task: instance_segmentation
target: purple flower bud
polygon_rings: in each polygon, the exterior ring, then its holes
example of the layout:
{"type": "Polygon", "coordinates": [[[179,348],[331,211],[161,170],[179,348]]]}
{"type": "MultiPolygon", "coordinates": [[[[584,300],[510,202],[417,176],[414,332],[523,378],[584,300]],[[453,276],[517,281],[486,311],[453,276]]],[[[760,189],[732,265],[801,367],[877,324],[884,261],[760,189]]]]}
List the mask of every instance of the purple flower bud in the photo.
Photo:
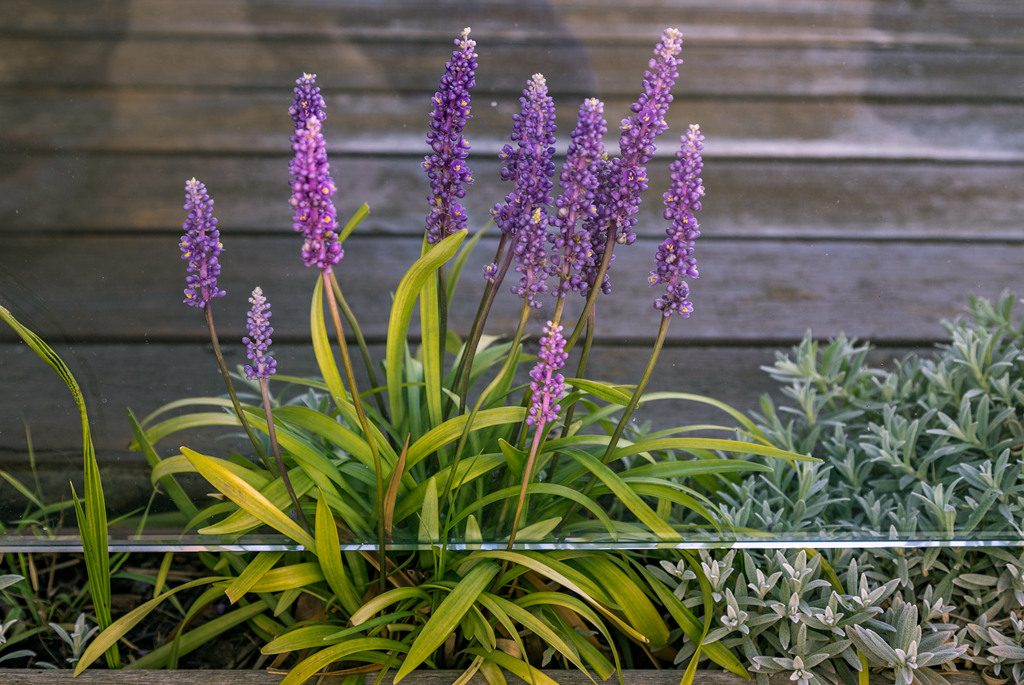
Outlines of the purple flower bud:
{"type": "Polygon", "coordinates": [[[295,95],[293,104],[288,110],[293,119],[296,129],[305,127],[309,119],[315,117],[322,121],[326,118],[326,104],[320,92],[320,88],[315,84],[316,74],[305,74],[296,80],[295,95]]]}
{"type": "Polygon", "coordinates": [[[455,200],[465,197],[465,186],[473,183],[472,173],[465,161],[470,147],[463,134],[466,121],[471,118],[470,91],[474,87],[477,55],[474,50],[476,42],[468,38],[471,29],[465,27],[460,39],[455,39],[456,49],[447,63],[439,87],[432,100],[434,107],[426,141],[434,154],[426,156],[422,164],[431,184],[430,211],[426,219],[427,241],[433,243],[466,228],[466,215],[463,206],[455,200]]]}
{"type": "Polygon", "coordinates": [[[212,216],[213,201],[208,195],[204,184],[193,178],[185,183],[186,201],[184,208],[189,214],[183,225],[184,234],[180,242],[182,257],[188,261],[184,304],[200,308],[205,307],[212,298],[224,296],[225,292],[217,287],[217,281],[220,271],[218,256],[224,248],[219,239],[216,218],[212,216]]]}
{"type": "Polygon", "coordinates": [[[292,137],[292,149],[296,153],[288,169],[293,177],[291,183],[292,193],[290,204],[295,210],[293,217],[293,229],[304,234],[302,253],[303,263],[327,272],[343,258],[343,249],[337,234],[336,210],[331,199],[337,189],[332,179],[319,117],[311,115],[292,137]]]}
{"type": "Polygon", "coordinates": [[[569,355],[563,351],[566,343],[562,335],[563,327],[548,321],[543,330],[543,335],[540,339],[540,348],[537,362],[530,373],[533,398],[526,421],[528,425],[534,425],[553,422],[557,417],[561,407],[557,404],[564,395],[564,376],[557,372],[563,367],[569,355]]]}
{"type": "Polygon", "coordinates": [[[583,269],[595,267],[591,235],[585,230],[576,230],[577,221],[596,218],[595,192],[599,184],[597,173],[598,164],[604,154],[603,137],[607,130],[602,101],[592,98],[585,101],[580,108],[576,127],[571,135],[571,141],[559,180],[563,193],[555,201],[556,210],[550,221],[557,231],[549,238],[555,247],[548,273],[565,279],[559,292],[552,293],[557,297],[569,290],[579,291],[587,287],[580,274],[583,269]]]}
{"type": "Polygon", "coordinates": [[[695,215],[702,207],[701,198],[706,194],[700,176],[703,166],[701,154],[704,137],[695,123],[681,139],[681,146],[670,168],[671,185],[669,191],[664,194],[665,205],[664,218],[671,221],[672,225],[666,231],[668,236],[660,246],[656,255],[656,266],[649,279],[650,285],[665,284],[667,292],[654,302],[654,307],[662,312],[667,317],[676,312],[687,318],[692,311],[692,304],[688,301],[689,287],[684,278],[697,278],[699,274],[693,257],[695,240],[701,235],[695,215]]]}
{"type": "Polygon", "coordinates": [[[274,330],[269,324],[269,319],[271,315],[270,307],[260,287],[256,287],[248,301],[252,304],[252,308],[247,314],[247,328],[249,336],[243,338],[243,342],[247,347],[247,358],[255,363],[244,367],[247,380],[253,380],[270,377],[276,373],[276,360],[266,354],[272,341],[270,337],[274,330]]]}

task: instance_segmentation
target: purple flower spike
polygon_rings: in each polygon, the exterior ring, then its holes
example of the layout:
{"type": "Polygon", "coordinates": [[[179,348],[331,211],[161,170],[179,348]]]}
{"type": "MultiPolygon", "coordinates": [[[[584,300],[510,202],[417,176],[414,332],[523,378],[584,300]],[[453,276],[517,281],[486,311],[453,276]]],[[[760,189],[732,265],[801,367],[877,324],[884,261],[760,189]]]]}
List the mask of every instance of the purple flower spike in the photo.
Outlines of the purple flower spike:
{"type": "Polygon", "coordinates": [[[552,202],[551,193],[555,168],[552,159],[554,154],[555,108],[543,75],[535,74],[530,80],[520,99],[522,114],[515,115],[511,139],[519,144],[515,147],[506,143],[500,156],[505,162],[501,179],[514,181],[514,189],[505,197],[505,202],[494,207],[492,214],[503,233],[516,239],[513,253],[517,262],[516,270],[522,275],[518,286],[512,287],[512,292],[526,299],[533,308],[541,306],[534,296],[546,290],[544,282],[548,274],[545,245],[547,238],[548,216],[546,206],[552,202]]]}
{"type": "Polygon", "coordinates": [[[664,118],[672,101],[671,89],[678,78],[678,65],[683,62],[677,56],[681,50],[682,36],[678,29],[670,28],[665,30],[644,75],[643,92],[637,102],[631,106],[632,115],[621,122],[620,148],[621,157],[612,161],[613,168],[612,175],[616,185],[607,198],[617,242],[621,244],[632,244],[637,236],[633,231],[642,193],[647,189],[646,163],[652,159],[655,151],[654,139],[668,128],[664,118]]]}
{"type": "Polygon", "coordinates": [[[270,307],[260,287],[256,287],[248,301],[252,304],[252,308],[247,314],[247,328],[249,336],[243,338],[243,342],[247,347],[247,358],[255,363],[244,368],[247,380],[267,379],[276,373],[276,360],[266,354],[272,341],[270,337],[274,330],[269,324],[269,319],[271,315],[270,307]]]}
{"type": "Polygon", "coordinates": [[[465,124],[471,116],[470,91],[474,87],[477,55],[474,50],[476,42],[468,38],[471,29],[467,28],[455,42],[457,47],[446,67],[433,101],[434,107],[426,141],[434,153],[426,156],[422,165],[431,183],[430,210],[426,220],[428,243],[435,243],[456,232],[466,228],[466,213],[459,201],[466,195],[465,186],[472,184],[472,173],[465,162],[470,147],[463,135],[465,124]]]}
{"type": "Polygon", "coordinates": [[[326,119],[326,105],[319,88],[315,83],[316,74],[306,74],[296,80],[295,95],[293,105],[288,110],[293,119],[296,129],[303,128],[310,118],[315,117],[322,121],[326,119]]]}
{"type": "Polygon", "coordinates": [[[701,235],[695,215],[702,207],[701,199],[706,193],[699,175],[703,169],[702,154],[704,137],[695,123],[681,139],[681,148],[670,168],[671,185],[669,191],[664,194],[665,205],[664,218],[673,222],[672,226],[666,229],[667,237],[660,246],[656,255],[656,266],[649,279],[650,285],[665,284],[667,292],[654,302],[654,307],[663,312],[663,316],[668,317],[677,312],[687,318],[692,311],[692,304],[688,301],[689,287],[684,278],[698,278],[699,274],[693,257],[695,240],[701,235]]]}
{"type": "Polygon", "coordinates": [[[219,239],[216,218],[212,216],[213,201],[208,195],[204,184],[193,178],[185,183],[186,197],[184,208],[189,214],[183,225],[184,234],[180,242],[182,257],[188,261],[184,304],[200,308],[204,308],[212,298],[225,296],[225,292],[217,287],[217,281],[220,271],[218,256],[224,248],[219,239]]]}
{"type": "Polygon", "coordinates": [[[513,236],[530,223],[535,208],[553,202],[550,193],[553,187],[552,178],[555,170],[552,158],[554,153],[555,111],[553,99],[549,96],[545,78],[539,72],[531,78],[520,99],[521,113],[515,115],[511,140],[517,143],[517,148],[507,143],[498,157],[505,162],[501,174],[502,180],[514,182],[513,190],[506,195],[505,202],[497,204],[491,211],[495,221],[504,234],[513,236]]]}
{"type": "Polygon", "coordinates": [[[290,165],[292,196],[289,203],[296,209],[293,218],[293,229],[304,234],[302,253],[303,263],[327,272],[343,258],[343,250],[337,234],[336,210],[331,198],[337,190],[331,176],[322,129],[321,118],[312,115],[295,133],[292,139],[292,149],[296,153],[290,165]]]}
{"type": "Polygon", "coordinates": [[[592,219],[596,217],[595,192],[598,188],[597,166],[604,153],[603,138],[608,129],[603,114],[604,104],[592,97],[585,101],[580,108],[576,127],[571,135],[571,141],[559,180],[563,193],[555,201],[555,213],[550,220],[556,232],[549,238],[555,247],[548,273],[565,279],[560,292],[552,293],[557,297],[569,290],[579,291],[587,287],[580,273],[582,269],[594,267],[594,253],[590,235],[586,230],[576,231],[576,224],[581,219],[592,219]]]}
{"type": "Polygon", "coordinates": [[[552,422],[556,419],[560,410],[559,402],[564,395],[564,376],[557,372],[563,367],[569,355],[563,351],[566,343],[562,335],[563,327],[548,321],[543,330],[543,335],[540,339],[540,347],[537,363],[530,372],[531,382],[530,386],[533,393],[533,399],[526,421],[528,425],[534,425],[552,422]]]}

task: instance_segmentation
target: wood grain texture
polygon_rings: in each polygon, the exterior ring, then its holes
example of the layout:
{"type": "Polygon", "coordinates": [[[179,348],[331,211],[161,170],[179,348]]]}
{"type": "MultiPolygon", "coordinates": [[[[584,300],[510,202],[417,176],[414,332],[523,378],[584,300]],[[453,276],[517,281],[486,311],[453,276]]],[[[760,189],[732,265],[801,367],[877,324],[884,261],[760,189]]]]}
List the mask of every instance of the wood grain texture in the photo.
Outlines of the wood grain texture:
{"type": "MultiPolygon", "coordinates": [[[[839,241],[716,241],[709,238],[698,246],[702,277],[693,284],[694,316],[673,322],[668,339],[676,343],[777,344],[797,340],[808,328],[821,338],[843,333],[885,344],[925,344],[943,334],[939,319],[955,316],[966,302],[966,291],[992,297],[1017,278],[1020,256],[1004,244],[970,244],[839,241]]],[[[174,237],[87,236],[82,238],[57,236],[50,240],[11,237],[4,247],[15,285],[39,299],[13,302],[26,323],[51,340],[149,343],[170,340],[201,342],[208,336],[198,311],[181,304],[184,270],[174,237]]],[[[226,240],[219,283],[229,294],[214,303],[219,335],[229,342],[243,335],[248,294],[261,284],[275,311],[275,339],[282,343],[308,339],[308,302],[316,278],[298,260],[299,241],[292,237],[237,237],[226,240]]],[[[412,241],[373,237],[348,241],[345,259],[337,270],[342,287],[368,338],[378,341],[385,339],[388,310],[380,295],[394,291],[403,272],[420,254],[412,241]]],[[[658,319],[651,302],[660,294],[647,283],[657,243],[643,239],[618,250],[611,273],[612,293],[598,303],[598,330],[602,340],[636,344],[654,340],[658,319]]],[[[490,262],[494,243],[483,240],[467,269],[449,315],[455,330],[466,331],[477,308],[481,265],[490,262]]],[[[488,323],[489,332],[508,335],[517,322],[523,301],[506,291],[499,295],[488,323]]],[[[534,324],[541,326],[544,309],[534,312],[534,324]]],[[[573,297],[566,306],[579,308],[581,298],[573,297]]],[[[0,340],[13,340],[13,333],[3,329],[0,340]]]]}
{"type": "MultiPolygon", "coordinates": [[[[427,109],[455,34],[471,25],[481,58],[470,135],[475,183],[466,201],[474,227],[506,193],[495,155],[507,139],[520,90],[530,73],[543,71],[559,108],[561,152],[583,96],[601,96],[613,131],[605,141],[615,150],[615,127],[636,97],[651,49],[665,26],[677,25],[685,32],[683,63],[666,134],[650,170],[651,192],[641,212],[638,243],[618,253],[612,274],[614,294],[602,303],[594,375],[621,382],[635,381],[656,324],[646,277],[664,227],[659,203],[676,137],[693,120],[706,132],[705,205],[693,318],[674,323],[654,382],[659,388],[697,390],[750,410],[773,386],[758,368],[810,328],[821,338],[844,332],[877,341],[893,354],[925,348],[944,335],[938,319],[956,315],[969,290],[988,297],[1018,284],[1024,229],[1024,67],[1020,42],[1024,5],[993,0],[946,0],[942,2],[697,0],[684,5],[668,0],[440,0],[427,10],[419,0],[300,0],[109,0],[75,4],[60,0],[7,0],[0,9],[0,297],[67,356],[89,396],[101,458],[127,500],[149,488],[140,457],[127,452],[126,405],[144,414],[170,398],[222,392],[198,313],[180,304],[183,270],[177,247],[184,180],[198,176],[211,190],[226,247],[221,280],[230,295],[216,304],[216,317],[231,363],[239,363],[246,294],[259,283],[274,303],[277,352],[293,373],[314,373],[305,342],[311,277],[300,267],[286,199],[290,87],[300,72],[317,72],[331,111],[326,127],[341,216],[369,201],[373,214],[347,244],[341,282],[376,348],[387,336],[383,297],[419,252],[428,184],[421,170],[427,109]]],[[[43,464],[60,483],[80,470],[73,408],[60,382],[6,330],[0,330],[0,466],[26,474],[23,418],[29,423],[43,464]]],[[[474,310],[478,273],[494,243],[486,241],[470,265],[451,324],[464,331],[474,310]]],[[[704,422],[717,419],[705,409],[642,407],[639,420],[704,422]]],[[[518,314],[517,300],[503,293],[492,316],[491,333],[507,333],[518,314]]]]}
{"type": "MultiPolygon", "coordinates": [[[[780,157],[717,159],[709,155],[703,176],[708,193],[701,221],[705,236],[738,238],[937,239],[962,241],[979,239],[1024,240],[1024,164],[844,159],[785,159],[780,157]]],[[[181,209],[184,181],[194,176],[205,182],[214,200],[220,229],[225,236],[239,231],[289,233],[291,224],[286,156],[96,155],[0,155],[0,231],[23,234],[113,232],[135,235],[158,231],[177,233],[184,217],[181,209]],[[56,198],[60,202],[40,202],[39,198],[56,198]]],[[[429,186],[416,158],[359,154],[332,158],[332,174],[340,189],[335,201],[343,217],[366,201],[372,213],[358,234],[402,234],[414,242],[423,230],[429,186]]],[[[476,179],[465,200],[473,230],[486,223],[491,208],[511,189],[499,180],[500,165],[494,157],[479,152],[468,160],[476,179]]],[[[662,236],[665,227],[660,196],[668,186],[668,159],[660,157],[648,165],[650,188],[639,215],[638,234],[650,237],[662,236]]]]}

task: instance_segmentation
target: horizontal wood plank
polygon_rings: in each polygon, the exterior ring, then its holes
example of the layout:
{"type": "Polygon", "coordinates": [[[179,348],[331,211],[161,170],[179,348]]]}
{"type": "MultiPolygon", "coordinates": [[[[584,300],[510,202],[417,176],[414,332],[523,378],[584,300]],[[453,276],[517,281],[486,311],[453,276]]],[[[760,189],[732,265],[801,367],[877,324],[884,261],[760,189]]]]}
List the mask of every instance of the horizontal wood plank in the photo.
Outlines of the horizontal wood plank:
{"type": "MultiPolygon", "coordinates": [[[[927,342],[942,334],[938,319],[954,315],[970,290],[989,297],[1018,282],[1019,253],[1000,244],[726,241],[707,239],[700,244],[697,255],[702,276],[693,286],[694,316],[671,327],[668,339],[694,343],[729,340],[760,344],[794,340],[810,327],[818,337],[844,332],[885,344],[927,342]]],[[[201,340],[206,334],[197,310],[181,304],[184,272],[175,238],[167,235],[142,238],[61,236],[50,239],[17,237],[6,240],[4,260],[10,272],[11,305],[26,315],[25,323],[47,337],[60,336],[72,341],[146,341],[201,340]]],[[[299,242],[291,237],[236,237],[225,242],[220,283],[229,295],[215,303],[219,331],[226,338],[242,336],[249,292],[259,284],[275,307],[275,330],[281,341],[308,340],[308,303],[315,276],[298,259],[299,242]]],[[[384,340],[389,305],[380,297],[396,288],[401,275],[420,253],[415,241],[368,238],[348,240],[347,256],[337,270],[344,291],[368,338],[384,340]]],[[[613,293],[599,304],[600,334],[605,341],[653,340],[658,318],[650,303],[659,293],[647,285],[657,243],[639,239],[635,245],[618,250],[611,274],[613,293]]],[[[485,242],[471,261],[449,317],[456,329],[467,329],[477,307],[481,266],[491,261],[493,242],[485,242]]],[[[514,328],[522,301],[503,289],[489,320],[489,330],[507,334],[514,328]]],[[[0,339],[11,340],[13,334],[2,330],[0,339]]],[[[578,307],[576,295],[568,303],[578,307]]]]}
{"type": "MultiPolygon", "coordinates": [[[[842,160],[746,159],[715,158],[712,141],[702,177],[707,191],[701,222],[707,236],[749,239],[754,237],[840,239],[1024,240],[1024,164],[842,160]]],[[[291,231],[287,156],[97,155],[0,154],[0,231],[13,235],[93,231],[132,234],[178,231],[183,219],[184,182],[194,176],[207,183],[222,233],[251,232],[286,234],[291,231]]],[[[340,215],[349,215],[363,202],[370,204],[372,214],[360,231],[372,234],[397,234],[416,239],[423,231],[429,185],[416,157],[341,155],[332,157],[332,174],[340,190],[334,199],[340,215]]],[[[500,180],[500,164],[495,157],[476,152],[468,159],[476,179],[465,200],[471,226],[483,226],[492,207],[512,189],[500,180]]],[[[668,186],[668,159],[658,158],[648,165],[650,189],[641,208],[638,233],[653,238],[663,234],[661,195],[668,186]]],[[[669,155],[673,143],[664,139],[660,148],[669,155]]]]}
{"type": "MultiPolygon", "coordinates": [[[[824,99],[815,102],[744,99],[698,99],[684,92],[679,95],[666,117],[670,127],[661,144],[663,153],[672,153],[673,142],[691,121],[703,124],[709,159],[783,158],[822,161],[861,159],[955,162],[1024,162],[1024,104],[964,104],[937,106],[925,103],[824,99]]],[[[8,123],[0,132],[0,142],[7,151],[42,154],[82,152],[103,153],[189,155],[287,154],[292,122],[286,111],[291,99],[290,83],[282,83],[275,93],[262,90],[223,92],[129,88],[88,90],[71,94],[60,88],[33,89],[31,93],[0,92],[0,119],[8,123]]],[[[325,129],[330,155],[378,155],[415,157],[424,153],[429,104],[428,93],[333,93],[325,93],[329,116],[325,129]]],[[[465,131],[476,155],[494,155],[508,140],[513,117],[520,108],[517,98],[507,94],[499,100],[474,99],[473,116],[465,131]]],[[[578,109],[580,99],[554,93],[558,114],[558,149],[564,154],[578,109]]],[[[605,145],[617,149],[617,127],[635,96],[614,96],[604,103],[611,130],[605,145]]]]}
{"type": "Polygon", "coordinates": [[[526,42],[548,42],[578,35],[602,42],[636,42],[645,33],[656,35],[669,21],[686,27],[697,40],[708,42],[840,43],[905,44],[1016,44],[1010,37],[1024,25],[1024,13],[1015,4],[990,0],[961,0],[905,6],[878,0],[845,0],[841,3],[818,0],[771,4],[740,0],[701,0],[681,6],[668,0],[619,2],[612,0],[537,0],[515,3],[491,0],[469,3],[441,1],[427,8],[414,0],[390,0],[386,3],[305,1],[247,2],[243,0],[222,0],[214,5],[197,0],[104,1],[103,12],[54,0],[10,0],[2,31],[13,34],[84,35],[133,33],[150,36],[185,35],[196,36],[290,38],[306,36],[388,41],[397,34],[409,41],[449,41],[453,31],[469,24],[479,34],[526,42]]]}
{"type": "MultiPolygon", "coordinates": [[[[0,42],[0,87],[57,86],[73,89],[104,86],[211,89],[280,88],[304,72],[318,72],[320,85],[332,91],[405,91],[430,92],[435,89],[451,45],[426,46],[405,41],[353,42],[326,40],[261,41],[247,38],[227,40],[215,35],[203,40],[170,36],[156,40],[130,35],[122,37],[98,36],[33,38],[13,35],[0,42]]],[[[703,97],[850,97],[1018,101],[1024,89],[1024,62],[992,48],[964,47],[922,50],[911,47],[833,49],[789,44],[776,46],[713,46],[697,44],[686,47],[676,91],[703,97]]],[[[542,72],[555,92],[602,97],[639,92],[643,71],[659,35],[653,34],[645,45],[588,45],[583,42],[554,41],[543,49],[524,49],[520,43],[480,39],[476,96],[486,98],[520,91],[531,73],[542,72]]]]}

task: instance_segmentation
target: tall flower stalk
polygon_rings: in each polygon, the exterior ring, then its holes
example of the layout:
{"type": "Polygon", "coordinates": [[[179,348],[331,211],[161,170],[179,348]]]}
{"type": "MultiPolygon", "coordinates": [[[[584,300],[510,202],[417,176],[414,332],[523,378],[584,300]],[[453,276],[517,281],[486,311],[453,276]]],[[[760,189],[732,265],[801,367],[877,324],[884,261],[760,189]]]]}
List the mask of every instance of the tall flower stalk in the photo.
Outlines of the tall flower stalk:
{"type": "Polygon", "coordinates": [[[460,230],[465,230],[467,219],[465,211],[459,200],[465,197],[466,187],[473,182],[472,173],[466,162],[470,146],[463,133],[467,121],[471,118],[470,91],[475,85],[475,71],[477,67],[476,41],[469,38],[470,28],[466,27],[455,43],[457,47],[447,63],[437,91],[433,98],[433,108],[427,139],[433,153],[425,157],[422,167],[426,172],[431,184],[430,210],[426,220],[428,243],[436,243],[460,230]]]}
{"type": "MultiPolygon", "coordinates": [[[[319,269],[323,289],[327,299],[327,308],[333,324],[354,410],[373,459],[377,489],[376,511],[378,523],[380,549],[384,550],[384,481],[383,466],[374,434],[371,430],[357,387],[354,371],[345,339],[338,302],[333,288],[332,268],[339,263],[344,254],[337,231],[336,209],[331,198],[337,190],[331,175],[321,123],[326,119],[325,103],[315,84],[315,74],[305,74],[297,82],[293,104],[289,111],[296,127],[291,139],[294,157],[288,168],[292,176],[290,205],[294,208],[293,228],[304,236],[301,252],[304,265],[319,269]]],[[[379,580],[382,589],[386,580],[383,571],[379,580]]]]}
{"type": "Polygon", "coordinates": [[[674,313],[688,319],[694,305],[688,300],[690,290],[686,279],[699,277],[694,254],[695,241],[700,235],[700,227],[695,215],[700,211],[705,190],[700,174],[703,167],[702,154],[704,139],[697,124],[693,124],[681,138],[681,145],[675,160],[670,166],[670,189],[663,195],[665,206],[663,217],[672,223],[666,230],[667,238],[660,244],[655,257],[655,268],[651,271],[649,282],[651,286],[663,285],[666,292],[654,301],[654,308],[662,313],[657,337],[644,372],[620,418],[602,460],[608,462],[649,381],[667,334],[669,324],[674,313]]]}
{"type": "Polygon", "coordinates": [[[564,350],[566,341],[562,336],[563,327],[548,320],[541,337],[537,363],[530,372],[532,399],[526,423],[536,427],[533,439],[525,466],[512,527],[507,547],[510,551],[513,547],[523,511],[526,505],[528,484],[532,481],[535,462],[548,424],[553,422],[557,419],[560,408],[558,403],[564,395],[564,377],[559,371],[563,366],[568,356],[564,350]]]}
{"type": "Polygon", "coordinates": [[[597,214],[596,193],[599,187],[598,168],[605,153],[603,139],[608,127],[603,115],[604,105],[600,100],[591,97],[581,105],[559,181],[564,192],[555,200],[555,211],[550,221],[555,231],[549,238],[554,247],[548,270],[558,281],[554,294],[557,302],[553,321],[559,322],[567,293],[585,291],[587,285],[582,275],[595,264],[591,233],[577,226],[583,221],[595,219],[597,214]]]}
{"type": "MultiPolygon", "coordinates": [[[[536,296],[546,289],[544,282],[548,275],[545,265],[548,218],[548,205],[552,202],[551,193],[555,168],[552,159],[554,154],[555,108],[544,77],[538,73],[531,77],[520,99],[521,113],[514,116],[511,139],[516,145],[506,144],[498,157],[505,163],[500,178],[513,183],[513,189],[492,210],[492,216],[502,232],[493,262],[484,271],[486,284],[456,379],[460,381],[460,409],[465,409],[469,386],[469,378],[476,349],[496,294],[513,260],[517,262],[516,270],[522,275],[518,284],[511,291],[524,299],[524,308],[541,306],[536,296]]],[[[513,347],[518,343],[518,337],[513,340],[513,347]]]]}
{"type": "Polygon", "coordinates": [[[296,516],[308,533],[311,531],[288,474],[281,455],[272,414],[268,383],[268,379],[276,373],[277,361],[268,354],[273,328],[268,324],[272,313],[261,288],[257,285],[248,300],[252,306],[247,315],[247,327],[248,335],[242,339],[247,348],[247,357],[252,363],[244,367],[246,378],[251,381],[255,380],[259,382],[264,410],[267,422],[269,440],[279,473],[295,508],[296,516]]]}
{"type": "Polygon", "coordinates": [[[643,91],[631,108],[632,115],[622,120],[620,127],[620,156],[607,161],[599,170],[600,187],[598,193],[599,202],[594,215],[585,222],[594,249],[601,257],[593,266],[585,269],[582,277],[586,284],[587,300],[581,317],[566,344],[571,348],[579,337],[600,292],[608,292],[610,287],[605,278],[617,244],[631,245],[635,240],[634,226],[642,195],[648,185],[646,165],[654,156],[656,137],[667,129],[665,117],[672,99],[671,89],[678,78],[678,66],[683,62],[678,56],[682,46],[682,35],[677,29],[669,28],[664,31],[644,74],[643,91]]]}
{"type": "Polygon", "coordinates": [[[186,200],[184,208],[188,213],[183,226],[183,235],[179,244],[183,259],[188,261],[184,304],[202,309],[220,371],[237,417],[260,459],[266,461],[266,453],[248,421],[239,401],[221,350],[212,315],[212,300],[226,294],[216,283],[220,273],[219,256],[223,248],[213,211],[214,203],[202,182],[193,177],[185,183],[186,200]]]}

